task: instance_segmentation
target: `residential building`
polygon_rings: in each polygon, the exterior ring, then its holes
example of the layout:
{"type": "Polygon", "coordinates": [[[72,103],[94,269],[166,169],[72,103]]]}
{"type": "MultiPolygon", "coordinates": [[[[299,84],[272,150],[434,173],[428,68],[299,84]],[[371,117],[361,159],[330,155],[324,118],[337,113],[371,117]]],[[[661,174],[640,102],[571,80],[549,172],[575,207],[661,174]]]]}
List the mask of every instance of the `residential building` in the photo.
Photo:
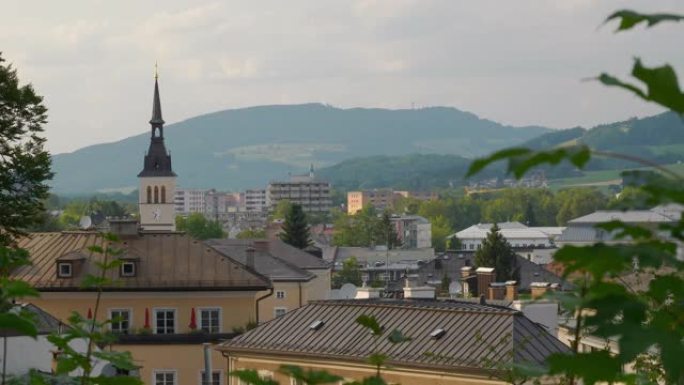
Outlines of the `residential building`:
{"type": "MultiPolygon", "coordinates": [[[[325,370],[348,381],[359,381],[363,378],[375,375],[377,369],[366,360],[372,354],[377,353],[378,346],[373,335],[355,321],[361,315],[374,316],[385,331],[399,330],[411,339],[397,344],[387,343],[384,335],[380,350],[387,356],[388,366],[381,370],[385,382],[418,385],[481,383],[496,384],[507,383],[499,371],[502,365],[543,365],[546,358],[552,353],[565,353],[570,350],[538,324],[526,318],[522,312],[506,307],[462,301],[437,301],[427,298],[398,300],[371,298],[354,300],[315,301],[222,344],[217,348],[227,357],[227,371],[251,369],[282,384],[297,382],[278,370],[281,365],[297,365],[306,370],[325,370]]],[[[228,383],[237,385],[240,381],[231,377],[228,383]]],[[[408,290],[410,295],[419,294],[423,290],[408,290]]]]}
{"type": "MultiPolygon", "coordinates": [[[[4,329],[0,335],[0,342],[7,347],[0,350],[0,358],[3,362],[5,372],[8,376],[21,378],[26,375],[33,369],[43,373],[51,373],[55,363],[55,352],[60,349],[48,340],[48,336],[52,334],[60,335],[67,330],[64,324],[58,319],[35,305],[28,303],[22,303],[15,306],[14,310],[25,312],[31,316],[37,331],[35,338],[12,330],[4,329]]],[[[92,375],[113,375],[112,371],[108,371],[108,362],[94,358],[92,375]]],[[[86,339],[74,339],[69,345],[79,353],[86,353],[88,344],[86,339]]]]}
{"type": "Polygon", "coordinates": [[[432,246],[431,239],[432,241],[431,224],[426,218],[415,215],[411,215],[395,216],[397,215],[391,217],[391,222],[395,226],[397,235],[401,243],[401,248],[412,249],[418,249],[431,248],[432,246]]]}
{"type": "Polygon", "coordinates": [[[151,126],[151,135],[149,148],[144,158],[143,170],[138,174],[139,182],[139,209],[140,225],[144,231],[175,231],[175,198],[176,174],[172,171],[171,156],[164,144],[164,122],[162,114],[158,83],[158,79],[155,77],[152,118],[149,122],[151,126]]]}
{"type": "Polygon", "coordinates": [[[361,266],[374,265],[378,263],[384,263],[389,259],[390,263],[406,261],[428,261],[434,258],[435,253],[433,248],[411,249],[395,249],[387,250],[385,246],[372,247],[374,248],[362,247],[328,246],[322,248],[323,252],[323,259],[332,264],[335,270],[342,267],[343,263],[348,259],[354,257],[361,266]]]}
{"type": "MultiPolygon", "coordinates": [[[[98,320],[118,318],[110,327],[119,336],[111,348],[116,351],[130,351],[140,369],[139,376],[146,384],[157,385],[156,376],[162,374],[178,384],[196,384],[203,367],[202,342],[214,342],[235,336],[233,331],[257,320],[256,295],[272,287],[269,279],[253,269],[182,233],[138,231],[137,223],[130,221],[113,221],[111,230],[120,234],[122,241],[114,246],[124,251],[117,258],[122,261],[120,268],[106,274],[114,283],[104,286],[97,316],[98,320]]],[[[42,294],[30,302],[65,322],[74,311],[84,316],[93,312],[95,307],[96,290],[83,287],[84,279],[90,274],[98,274],[103,257],[88,250],[91,245],[103,245],[103,238],[97,232],[78,231],[57,233],[34,233],[20,240],[18,246],[29,251],[32,265],[20,267],[12,273],[12,278],[25,280],[42,294]]],[[[215,352],[212,356],[214,368],[218,368],[221,361],[221,355],[215,352]]]]}
{"type": "Polygon", "coordinates": [[[212,189],[206,192],[205,197],[205,206],[204,213],[207,218],[214,220],[224,221],[225,214],[239,211],[241,203],[241,198],[240,193],[223,192],[212,189]]]}
{"type": "Polygon", "coordinates": [[[596,225],[616,220],[620,221],[624,223],[643,226],[658,232],[658,226],[665,224],[672,224],[678,221],[682,211],[677,211],[677,206],[669,205],[666,206],[659,206],[650,210],[606,211],[601,210],[569,221],[566,228],[560,236],[556,240],[559,245],[572,244],[592,244],[598,242],[615,242],[614,233],[596,227],[596,225]]]}
{"type": "MultiPolygon", "coordinates": [[[[506,222],[497,224],[500,233],[514,249],[526,249],[549,248],[554,247],[554,241],[565,228],[559,227],[530,227],[518,222],[506,222]]],[[[490,223],[477,224],[449,236],[449,238],[456,237],[460,242],[461,250],[474,251],[482,247],[482,243],[489,233],[493,225],[490,223]]]]}
{"type": "Polygon", "coordinates": [[[217,239],[206,242],[211,248],[248,266],[253,266],[254,270],[269,279],[273,287],[257,294],[257,309],[259,322],[265,322],[304,305],[313,300],[328,299],[331,285],[331,269],[330,264],[304,251],[289,245],[279,240],[256,239],[252,240],[228,239],[217,239]]]}
{"type": "Polygon", "coordinates": [[[256,212],[268,211],[268,207],[269,207],[267,191],[266,189],[249,189],[244,191],[241,195],[243,196],[242,203],[243,201],[243,211],[256,212]]]}
{"type": "Polygon", "coordinates": [[[347,192],[347,214],[352,215],[359,211],[364,207],[371,206],[380,211],[387,209],[392,208],[399,199],[404,198],[412,198],[424,201],[438,199],[436,192],[422,191],[397,191],[389,189],[375,189],[373,190],[353,191],[347,192]]]}
{"type": "Polygon", "coordinates": [[[332,202],[330,192],[331,187],[329,182],[318,179],[315,175],[313,166],[312,164],[309,174],[303,175],[291,175],[289,181],[273,181],[269,183],[267,191],[267,201],[270,206],[270,210],[274,209],[280,201],[285,200],[301,205],[303,209],[306,213],[325,213],[329,212],[332,206],[332,202]]]}
{"type": "Polygon", "coordinates": [[[176,189],[174,202],[176,215],[186,216],[195,213],[199,213],[204,214],[206,209],[205,197],[208,190],[200,189],[189,189],[180,188],[176,189]]]}

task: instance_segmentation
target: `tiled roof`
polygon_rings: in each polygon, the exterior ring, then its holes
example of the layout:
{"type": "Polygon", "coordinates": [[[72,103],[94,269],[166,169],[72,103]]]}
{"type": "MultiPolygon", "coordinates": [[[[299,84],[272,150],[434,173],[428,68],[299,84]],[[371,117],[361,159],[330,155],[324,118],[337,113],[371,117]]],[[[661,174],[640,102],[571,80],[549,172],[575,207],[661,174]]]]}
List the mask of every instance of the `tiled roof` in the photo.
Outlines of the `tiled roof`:
{"type": "Polygon", "coordinates": [[[313,279],[316,275],[306,270],[329,269],[328,263],[306,252],[289,245],[279,240],[220,239],[215,239],[205,242],[211,247],[218,252],[246,265],[247,255],[247,248],[254,248],[254,268],[257,272],[274,280],[286,280],[307,281],[313,279]],[[264,248],[260,249],[256,244],[264,243],[264,248]]]}
{"type": "MultiPolygon", "coordinates": [[[[112,291],[205,290],[262,290],[271,286],[267,278],[208,247],[201,242],[181,233],[151,234],[142,234],[137,236],[124,238],[116,247],[124,249],[124,256],[133,256],[137,257],[136,275],[132,277],[119,277],[119,271],[108,271],[108,276],[117,282],[106,289],[112,291]]],[[[88,247],[95,244],[102,245],[102,239],[97,232],[76,232],[48,233],[34,233],[20,240],[18,246],[29,251],[32,265],[20,267],[13,272],[13,278],[23,279],[42,291],[68,291],[81,290],[82,279],[88,274],[98,275],[100,270],[95,263],[102,260],[102,255],[88,251],[88,247]],[[62,257],[71,259],[74,264],[73,278],[57,278],[57,261],[62,257]],[[80,260],[74,260],[73,255],[86,257],[80,260]]]]}
{"type": "Polygon", "coordinates": [[[449,370],[469,369],[484,370],[492,369],[486,362],[543,364],[546,357],[555,352],[567,352],[568,348],[550,334],[542,327],[526,318],[523,314],[510,308],[457,301],[371,299],[367,300],[341,300],[315,301],[260,326],[221,345],[218,349],[225,352],[273,355],[304,356],[335,360],[362,361],[376,350],[388,355],[390,365],[404,365],[414,367],[438,367],[449,370]],[[370,332],[354,321],[361,315],[373,315],[387,331],[376,344],[370,332]],[[398,344],[391,344],[387,339],[387,334],[396,329],[412,339],[398,344]],[[439,338],[433,338],[430,334],[438,329],[445,329],[445,334],[439,338]],[[325,324],[316,331],[309,326],[315,321],[321,321],[325,324]]]}

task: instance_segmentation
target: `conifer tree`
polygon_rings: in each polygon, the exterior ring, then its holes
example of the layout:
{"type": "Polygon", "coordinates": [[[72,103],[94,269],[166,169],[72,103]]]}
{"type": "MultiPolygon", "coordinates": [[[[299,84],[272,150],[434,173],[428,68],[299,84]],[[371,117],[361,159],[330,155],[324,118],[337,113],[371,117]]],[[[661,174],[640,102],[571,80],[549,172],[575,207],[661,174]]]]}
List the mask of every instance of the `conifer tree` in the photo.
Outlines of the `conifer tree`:
{"type": "Polygon", "coordinates": [[[396,231],[395,225],[391,221],[390,213],[387,211],[385,211],[380,219],[377,224],[375,235],[376,244],[386,246],[391,249],[401,246],[401,242],[396,231]]]}
{"type": "Polygon", "coordinates": [[[494,224],[487,235],[486,239],[482,243],[482,247],[478,249],[475,255],[475,264],[479,267],[491,267],[495,268],[496,278],[498,282],[515,279],[515,259],[516,255],[509,244],[504,237],[500,234],[498,226],[494,224]]]}
{"type": "Polygon", "coordinates": [[[283,224],[283,230],[280,234],[280,239],[284,242],[300,249],[303,249],[311,244],[309,229],[306,217],[301,205],[297,204],[292,204],[289,210],[285,216],[285,220],[283,224]]]}

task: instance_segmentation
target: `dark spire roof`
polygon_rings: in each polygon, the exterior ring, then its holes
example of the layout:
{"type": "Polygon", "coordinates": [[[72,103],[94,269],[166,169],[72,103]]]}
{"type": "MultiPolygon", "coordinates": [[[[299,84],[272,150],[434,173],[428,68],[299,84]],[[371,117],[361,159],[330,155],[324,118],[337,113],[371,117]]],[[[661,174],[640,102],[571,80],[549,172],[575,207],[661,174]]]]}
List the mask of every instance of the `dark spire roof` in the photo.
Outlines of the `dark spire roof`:
{"type": "Polygon", "coordinates": [[[162,125],[165,123],[162,117],[161,103],[160,101],[158,83],[158,77],[155,73],[155,85],[154,89],[153,108],[151,120],[148,122],[153,125],[162,125]]]}
{"type": "Polygon", "coordinates": [[[164,121],[162,118],[161,104],[159,94],[158,77],[155,73],[155,81],[152,117],[149,123],[151,124],[151,139],[148,151],[144,158],[144,167],[137,177],[152,177],[177,176],[172,170],[171,161],[171,157],[165,148],[163,130],[164,121]]]}

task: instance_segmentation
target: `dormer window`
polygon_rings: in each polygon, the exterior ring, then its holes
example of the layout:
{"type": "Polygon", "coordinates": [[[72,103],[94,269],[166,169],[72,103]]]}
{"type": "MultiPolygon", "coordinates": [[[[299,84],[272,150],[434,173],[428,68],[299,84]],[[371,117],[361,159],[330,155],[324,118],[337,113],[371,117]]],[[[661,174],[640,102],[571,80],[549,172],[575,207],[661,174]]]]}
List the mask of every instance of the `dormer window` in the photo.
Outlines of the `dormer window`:
{"type": "Polygon", "coordinates": [[[135,262],[129,261],[124,261],[121,266],[120,275],[123,277],[134,277],[136,274],[136,269],[135,262]]]}
{"type": "Polygon", "coordinates": [[[57,274],[59,278],[68,278],[72,277],[72,275],[73,267],[71,262],[61,262],[57,264],[57,274]]]}

